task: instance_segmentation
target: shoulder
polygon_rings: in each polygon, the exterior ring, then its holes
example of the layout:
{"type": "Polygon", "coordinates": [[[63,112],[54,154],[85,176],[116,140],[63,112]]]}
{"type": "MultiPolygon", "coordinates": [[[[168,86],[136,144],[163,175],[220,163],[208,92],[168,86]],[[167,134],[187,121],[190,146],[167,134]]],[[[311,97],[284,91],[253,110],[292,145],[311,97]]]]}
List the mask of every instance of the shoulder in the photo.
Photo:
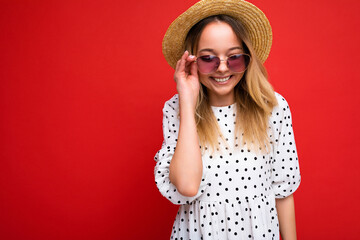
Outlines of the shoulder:
{"type": "Polygon", "coordinates": [[[290,111],[290,108],[288,103],[284,96],[277,92],[275,92],[275,96],[278,104],[274,107],[272,113],[277,112],[278,114],[276,115],[279,115],[279,113],[283,113],[287,111],[290,111]]]}
{"type": "Polygon", "coordinates": [[[283,122],[291,119],[291,113],[289,105],[285,97],[282,95],[276,92],[275,91],[275,95],[278,103],[275,107],[274,105],[273,109],[270,115],[270,124],[271,124],[275,125],[280,124],[283,122]]]}
{"type": "Polygon", "coordinates": [[[175,94],[173,97],[166,101],[163,108],[163,112],[164,114],[169,113],[178,113],[179,109],[179,98],[178,94],[175,94]]]}
{"type": "Polygon", "coordinates": [[[176,126],[179,120],[179,98],[178,94],[175,94],[174,96],[165,102],[163,109],[163,121],[165,121],[169,124],[173,125],[174,123],[176,126]]]}
{"type": "Polygon", "coordinates": [[[171,139],[175,141],[177,140],[177,136],[180,124],[179,113],[179,98],[178,94],[175,94],[174,96],[165,102],[163,109],[163,121],[164,139],[166,139],[166,141],[171,141],[171,139]]]}
{"type": "Polygon", "coordinates": [[[278,104],[279,107],[288,107],[289,105],[287,101],[284,96],[277,92],[275,92],[275,94],[278,104]]]}

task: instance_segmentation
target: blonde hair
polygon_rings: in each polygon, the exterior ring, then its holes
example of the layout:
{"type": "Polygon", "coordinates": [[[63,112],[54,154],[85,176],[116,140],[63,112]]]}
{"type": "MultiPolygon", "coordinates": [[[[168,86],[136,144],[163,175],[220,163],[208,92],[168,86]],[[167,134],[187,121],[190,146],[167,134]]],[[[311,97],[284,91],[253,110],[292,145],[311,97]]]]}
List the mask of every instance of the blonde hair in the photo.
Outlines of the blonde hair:
{"type": "MultiPolygon", "coordinates": [[[[245,29],[240,22],[229,16],[225,15],[216,15],[203,19],[192,27],[187,35],[184,46],[189,52],[193,54],[197,52],[197,46],[202,32],[205,26],[210,23],[216,21],[224,22],[230,25],[237,36],[239,40],[243,42],[245,52],[251,56],[251,60],[247,69],[242,78],[235,88],[236,115],[235,146],[247,144],[247,148],[257,151],[268,152],[270,145],[270,140],[268,136],[268,120],[272,110],[277,104],[276,96],[272,87],[268,81],[268,77],[266,69],[256,55],[253,49],[247,33],[245,29]]],[[[218,124],[210,105],[206,87],[201,84],[196,107],[195,116],[198,134],[201,146],[209,146],[213,151],[217,148],[219,135],[224,140],[218,124]]]]}

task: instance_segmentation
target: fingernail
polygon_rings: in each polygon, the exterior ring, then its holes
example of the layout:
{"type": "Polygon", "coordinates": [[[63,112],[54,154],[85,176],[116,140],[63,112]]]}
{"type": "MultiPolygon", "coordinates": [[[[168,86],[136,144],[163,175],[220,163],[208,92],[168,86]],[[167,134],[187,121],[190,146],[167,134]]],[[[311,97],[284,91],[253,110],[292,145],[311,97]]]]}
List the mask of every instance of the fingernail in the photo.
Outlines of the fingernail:
{"type": "Polygon", "coordinates": [[[191,58],[192,58],[196,57],[193,55],[188,56],[191,58]]]}

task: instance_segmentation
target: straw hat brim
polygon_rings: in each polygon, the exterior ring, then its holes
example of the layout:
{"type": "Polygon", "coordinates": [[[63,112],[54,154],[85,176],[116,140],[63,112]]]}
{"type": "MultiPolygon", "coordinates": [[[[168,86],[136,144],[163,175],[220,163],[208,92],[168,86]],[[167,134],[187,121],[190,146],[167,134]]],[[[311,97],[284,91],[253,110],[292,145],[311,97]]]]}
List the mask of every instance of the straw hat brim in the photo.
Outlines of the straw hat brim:
{"type": "Polygon", "coordinates": [[[223,14],[228,15],[240,21],[247,31],[254,50],[260,61],[264,63],[268,56],[272,45],[272,30],[269,22],[264,13],[259,8],[248,2],[241,0],[202,0],[192,6],[173,21],[164,36],[162,44],[162,50],[166,60],[172,68],[175,68],[177,62],[181,57],[183,53],[185,39],[190,29],[199,21],[209,16],[223,14]]]}

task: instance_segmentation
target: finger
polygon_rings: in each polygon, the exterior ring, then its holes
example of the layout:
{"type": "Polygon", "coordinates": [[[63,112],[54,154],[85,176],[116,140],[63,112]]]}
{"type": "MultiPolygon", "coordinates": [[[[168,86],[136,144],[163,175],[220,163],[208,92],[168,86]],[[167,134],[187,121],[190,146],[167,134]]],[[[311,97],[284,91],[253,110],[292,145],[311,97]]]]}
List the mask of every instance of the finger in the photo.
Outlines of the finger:
{"type": "Polygon", "coordinates": [[[192,62],[196,60],[196,57],[193,55],[189,55],[186,59],[187,62],[192,62]]]}
{"type": "Polygon", "coordinates": [[[178,60],[176,64],[175,71],[176,73],[178,71],[180,63],[181,60],[178,60]]]}
{"type": "Polygon", "coordinates": [[[181,71],[185,71],[185,66],[186,58],[187,58],[189,54],[188,51],[185,51],[180,60],[179,67],[178,65],[178,69],[181,73],[181,71]]]}
{"type": "Polygon", "coordinates": [[[190,69],[190,74],[195,77],[198,78],[198,71],[196,62],[193,61],[191,64],[190,69]]]}
{"type": "Polygon", "coordinates": [[[174,76],[173,77],[175,82],[177,82],[178,71],[180,62],[180,60],[178,60],[176,64],[175,69],[174,76]]]}
{"type": "Polygon", "coordinates": [[[180,75],[183,74],[187,74],[183,71],[185,71],[185,63],[184,63],[189,54],[188,51],[185,51],[181,58],[178,60],[176,64],[174,78],[175,82],[177,82],[177,77],[178,79],[180,73],[180,75]]]}
{"type": "Polygon", "coordinates": [[[185,67],[185,71],[188,73],[190,73],[190,67],[193,61],[194,62],[196,59],[196,57],[192,55],[189,55],[186,59],[185,67]]]}

